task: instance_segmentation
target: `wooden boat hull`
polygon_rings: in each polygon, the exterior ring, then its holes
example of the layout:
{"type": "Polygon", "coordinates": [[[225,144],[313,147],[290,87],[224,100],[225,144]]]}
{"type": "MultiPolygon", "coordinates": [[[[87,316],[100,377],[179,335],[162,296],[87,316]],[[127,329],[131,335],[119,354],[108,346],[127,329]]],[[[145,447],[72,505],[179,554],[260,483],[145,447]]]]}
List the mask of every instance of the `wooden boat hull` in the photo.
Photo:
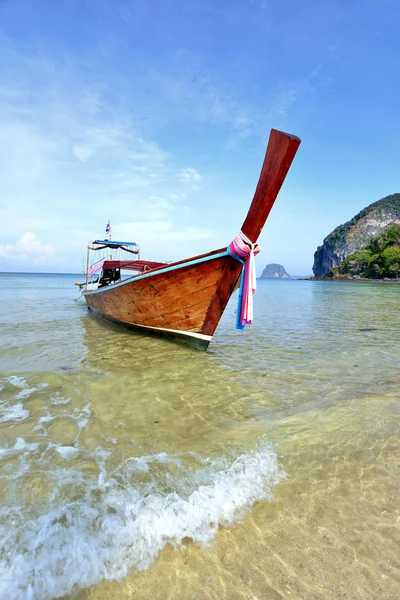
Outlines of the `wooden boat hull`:
{"type": "Polygon", "coordinates": [[[223,249],[166,266],[147,273],[135,276],[113,285],[94,291],[88,291],[83,294],[89,307],[104,318],[124,326],[152,333],[160,334],[203,350],[207,349],[226,305],[237,284],[243,264],[231,256],[223,249]]]}
{"type": "Polygon", "coordinates": [[[255,287],[248,277],[250,272],[255,276],[253,260],[258,238],[266,221],[299,146],[300,142],[298,137],[272,129],[260,176],[252,202],[240,232],[228,249],[219,250],[178,262],[157,267],[122,281],[94,290],[88,288],[88,268],[86,279],[86,289],[83,294],[89,307],[104,318],[128,327],[134,327],[143,331],[158,333],[190,344],[205,350],[208,346],[229,299],[236,287],[246,260],[246,274],[243,280],[242,296],[245,313],[239,312],[239,328],[252,322],[252,310],[246,310],[251,304],[251,291],[255,287]]]}

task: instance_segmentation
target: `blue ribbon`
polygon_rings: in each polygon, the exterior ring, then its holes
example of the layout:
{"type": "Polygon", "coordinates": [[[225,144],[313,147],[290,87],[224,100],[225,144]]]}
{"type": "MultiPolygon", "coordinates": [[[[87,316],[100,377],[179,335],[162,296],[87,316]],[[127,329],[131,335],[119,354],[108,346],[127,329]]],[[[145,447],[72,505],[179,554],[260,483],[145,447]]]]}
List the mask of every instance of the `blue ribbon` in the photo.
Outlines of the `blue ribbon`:
{"type": "MultiPolygon", "coordinates": [[[[236,315],[236,329],[242,330],[246,327],[240,322],[242,300],[244,285],[244,281],[245,269],[242,268],[238,300],[236,315]]],[[[231,251],[230,246],[228,246],[227,251],[228,254],[243,265],[245,265],[245,261],[244,261],[239,257],[231,251]]]]}

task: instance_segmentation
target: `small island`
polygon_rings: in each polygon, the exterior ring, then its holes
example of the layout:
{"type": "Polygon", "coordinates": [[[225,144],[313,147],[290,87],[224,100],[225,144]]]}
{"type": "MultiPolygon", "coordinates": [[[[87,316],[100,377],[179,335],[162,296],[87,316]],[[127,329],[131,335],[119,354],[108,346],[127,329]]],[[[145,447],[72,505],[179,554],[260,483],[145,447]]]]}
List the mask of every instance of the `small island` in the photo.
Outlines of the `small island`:
{"type": "Polygon", "coordinates": [[[283,266],[278,264],[268,264],[264,269],[260,279],[290,279],[290,275],[288,274],[283,266]]]}

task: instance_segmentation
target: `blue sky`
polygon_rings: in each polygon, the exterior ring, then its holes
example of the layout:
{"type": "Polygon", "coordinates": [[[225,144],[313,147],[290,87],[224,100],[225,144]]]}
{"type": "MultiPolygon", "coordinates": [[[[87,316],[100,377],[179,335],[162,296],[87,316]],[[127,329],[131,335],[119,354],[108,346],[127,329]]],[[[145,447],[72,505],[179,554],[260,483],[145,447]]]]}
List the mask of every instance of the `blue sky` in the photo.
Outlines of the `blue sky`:
{"type": "Polygon", "coordinates": [[[303,142],[259,241],[263,251],[257,258],[259,274],[266,263],[279,262],[292,274],[310,274],[315,250],[330,231],[379,198],[400,191],[400,66],[400,4],[397,0],[313,1],[219,0],[34,0],[0,0],[0,216],[1,220],[0,271],[80,272],[87,242],[103,236],[107,219],[111,220],[113,238],[139,242],[143,259],[172,261],[227,245],[241,227],[256,185],[271,126],[300,136],[303,142]]]}

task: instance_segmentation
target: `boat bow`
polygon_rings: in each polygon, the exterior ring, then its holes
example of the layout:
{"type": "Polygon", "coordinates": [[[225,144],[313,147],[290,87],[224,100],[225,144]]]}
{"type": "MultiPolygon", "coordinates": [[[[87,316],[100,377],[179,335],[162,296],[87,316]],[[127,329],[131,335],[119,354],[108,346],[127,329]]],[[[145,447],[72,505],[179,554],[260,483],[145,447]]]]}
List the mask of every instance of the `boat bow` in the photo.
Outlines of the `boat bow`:
{"type": "Polygon", "coordinates": [[[207,349],[224,310],[242,275],[239,295],[240,307],[238,322],[239,328],[252,321],[252,294],[255,289],[255,277],[254,256],[259,250],[257,241],[278,194],[301,141],[298,137],[272,129],[255,194],[239,234],[227,248],[168,264],[162,263],[148,263],[151,267],[125,279],[114,281],[109,285],[92,289],[87,285],[83,294],[89,307],[106,319],[143,331],[159,333],[188,343],[202,349],[207,349]]]}

